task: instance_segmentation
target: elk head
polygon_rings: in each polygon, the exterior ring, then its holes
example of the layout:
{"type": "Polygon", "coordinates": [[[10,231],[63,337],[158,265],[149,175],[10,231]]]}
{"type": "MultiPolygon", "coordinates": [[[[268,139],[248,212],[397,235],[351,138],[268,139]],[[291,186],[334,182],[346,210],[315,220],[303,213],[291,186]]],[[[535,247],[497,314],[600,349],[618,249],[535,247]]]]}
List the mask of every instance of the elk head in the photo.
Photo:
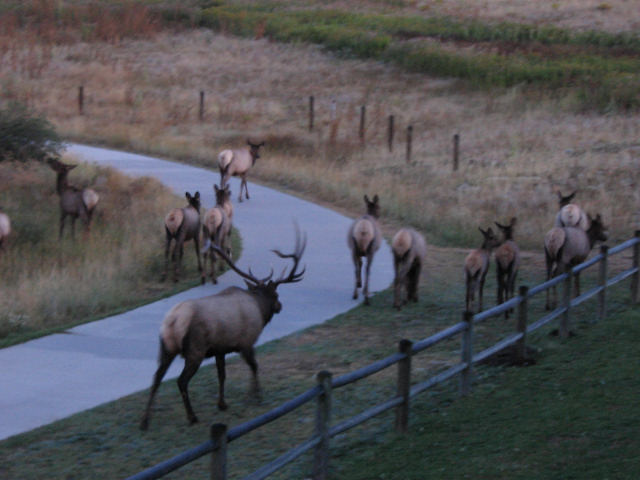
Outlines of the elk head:
{"type": "Polygon", "coordinates": [[[509,225],[503,225],[497,222],[494,222],[498,228],[502,231],[504,238],[505,242],[507,240],[513,240],[513,229],[517,222],[517,218],[514,216],[511,220],[509,225]]]}
{"type": "Polygon", "coordinates": [[[189,192],[185,192],[185,196],[187,199],[190,206],[194,208],[199,212],[201,207],[200,196],[199,191],[195,191],[197,192],[192,196],[189,192]]]}
{"type": "Polygon", "coordinates": [[[256,144],[252,143],[248,138],[247,140],[247,144],[248,144],[250,148],[250,152],[252,159],[252,163],[255,164],[255,161],[260,158],[259,152],[259,148],[265,145],[265,142],[260,142],[262,143],[256,144]]]}
{"type": "Polygon", "coordinates": [[[225,202],[230,200],[231,194],[230,188],[229,184],[225,184],[224,187],[220,188],[214,184],[214,188],[216,200],[216,205],[223,205],[225,202]]]}
{"type": "Polygon", "coordinates": [[[379,218],[380,211],[379,198],[377,194],[374,197],[372,202],[368,197],[365,193],[364,200],[366,204],[367,210],[367,214],[375,218],[379,218]]]}
{"type": "Polygon", "coordinates": [[[569,204],[575,196],[577,192],[578,191],[575,191],[567,196],[563,196],[559,190],[557,193],[558,197],[559,207],[560,209],[565,206],[569,204]]]}

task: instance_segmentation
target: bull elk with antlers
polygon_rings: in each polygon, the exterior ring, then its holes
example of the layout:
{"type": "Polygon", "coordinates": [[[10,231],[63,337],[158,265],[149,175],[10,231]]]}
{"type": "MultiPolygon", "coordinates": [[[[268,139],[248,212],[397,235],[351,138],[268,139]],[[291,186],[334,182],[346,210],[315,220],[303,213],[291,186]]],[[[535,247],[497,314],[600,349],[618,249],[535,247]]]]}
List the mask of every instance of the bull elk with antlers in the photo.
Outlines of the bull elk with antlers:
{"type": "Polygon", "coordinates": [[[306,236],[301,234],[296,225],[296,244],[293,253],[284,254],[277,250],[272,251],[281,258],[293,260],[293,266],[287,275],[286,268],[277,280],[272,280],[273,273],[262,279],[240,270],[218,246],[213,247],[235,272],[245,279],[248,288],[231,287],[211,296],[182,302],[173,307],[164,318],[160,332],[159,365],[154,377],[146,409],[140,425],[141,430],[147,429],[153,399],[162,379],[175,357],[179,354],[185,358],[184,369],[177,380],[189,422],[193,424],[198,421],[190,403],[187,386],[205,358],[215,357],[218,376],[219,390],[218,409],[225,410],[227,405],[224,399],[225,365],[225,355],[232,352],[239,352],[252,371],[251,394],[259,394],[258,368],[254,352],[254,345],[262,331],[276,313],[280,313],[282,306],[278,297],[278,285],[302,281],[305,269],[297,270],[306,246],[306,236]]]}
{"type": "Polygon", "coordinates": [[[96,206],[99,200],[99,195],[92,189],[88,188],[80,189],[68,184],[68,173],[78,165],[67,165],[54,158],[49,158],[47,162],[51,169],[57,173],[56,190],[60,198],[60,218],[59,237],[62,238],[65,222],[67,216],[71,217],[71,230],[73,239],[75,236],[75,222],[78,217],[85,223],[87,232],[89,231],[93,213],[96,206]]]}

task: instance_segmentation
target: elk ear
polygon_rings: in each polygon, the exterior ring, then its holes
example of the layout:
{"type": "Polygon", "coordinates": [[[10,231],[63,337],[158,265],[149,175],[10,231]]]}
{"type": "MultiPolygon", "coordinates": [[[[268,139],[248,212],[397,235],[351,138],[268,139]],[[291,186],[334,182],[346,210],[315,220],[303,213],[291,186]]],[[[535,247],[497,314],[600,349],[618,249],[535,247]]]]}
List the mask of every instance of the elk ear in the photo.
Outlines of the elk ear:
{"type": "Polygon", "coordinates": [[[364,196],[364,200],[367,204],[371,203],[367,195],[365,194],[364,196]]]}
{"type": "Polygon", "coordinates": [[[376,204],[378,204],[379,198],[377,194],[375,194],[373,199],[373,203],[376,204]]]}
{"type": "Polygon", "coordinates": [[[213,185],[215,193],[218,193],[220,190],[216,184],[213,185]]]}
{"type": "Polygon", "coordinates": [[[512,217],[510,225],[513,226],[515,226],[517,222],[517,218],[516,217],[512,217]]]}
{"type": "Polygon", "coordinates": [[[190,200],[192,198],[189,192],[185,192],[185,197],[188,199],[186,200],[190,200]]]}
{"type": "Polygon", "coordinates": [[[483,236],[487,234],[487,232],[481,229],[483,228],[479,227],[478,226],[478,230],[483,234],[483,236]]]}
{"type": "Polygon", "coordinates": [[[194,196],[194,197],[197,201],[200,197],[199,191],[196,191],[195,195],[194,196]]]}
{"type": "Polygon", "coordinates": [[[567,201],[571,201],[575,196],[577,192],[578,191],[574,191],[574,192],[567,196],[566,199],[567,201]]]}

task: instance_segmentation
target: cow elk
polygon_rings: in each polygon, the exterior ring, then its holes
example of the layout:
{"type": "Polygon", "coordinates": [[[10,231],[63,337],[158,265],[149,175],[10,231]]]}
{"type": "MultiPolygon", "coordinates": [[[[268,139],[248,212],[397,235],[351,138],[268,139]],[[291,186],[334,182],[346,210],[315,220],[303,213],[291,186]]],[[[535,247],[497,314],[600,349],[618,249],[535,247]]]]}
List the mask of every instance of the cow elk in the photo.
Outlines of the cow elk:
{"type": "Polygon", "coordinates": [[[236,149],[230,149],[222,151],[218,157],[218,164],[220,172],[220,184],[223,188],[232,176],[237,176],[241,178],[241,185],[238,200],[242,203],[242,193],[244,187],[246,199],[249,199],[246,176],[250,168],[254,166],[257,159],[260,158],[259,150],[265,143],[254,144],[249,140],[247,140],[248,147],[236,149]]]}
{"type": "Polygon", "coordinates": [[[56,190],[60,198],[60,215],[59,238],[62,238],[65,222],[67,216],[71,217],[71,233],[73,239],[75,236],[75,221],[79,218],[85,223],[87,232],[89,232],[92,218],[94,210],[99,200],[99,195],[92,189],[88,188],[80,189],[68,184],[68,173],[78,165],[65,164],[54,158],[49,158],[47,162],[51,169],[57,173],[56,190]]]}
{"type": "Polygon", "coordinates": [[[394,296],[393,307],[400,309],[409,299],[415,302],[419,301],[417,293],[420,275],[424,258],[426,255],[426,242],[423,236],[415,230],[410,228],[401,228],[393,237],[391,246],[393,254],[395,275],[394,282],[394,296]]]}
{"type": "Polygon", "coordinates": [[[356,219],[352,224],[348,233],[348,245],[351,251],[353,261],[355,268],[355,286],[352,299],[358,299],[358,289],[362,287],[362,277],[361,273],[363,261],[362,258],[366,256],[366,272],[364,286],[363,290],[364,304],[369,306],[369,281],[371,265],[374,255],[381,245],[382,237],[381,231],[377,221],[380,210],[378,194],[374,196],[373,201],[370,201],[367,195],[364,195],[364,199],[368,213],[356,219]]]}
{"type": "Polygon", "coordinates": [[[282,306],[278,297],[277,289],[279,285],[298,282],[303,279],[304,269],[297,270],[306,245],[306,236],[302,236],[296,226],[296,244],[293,253],[284,254],[277,250],[273,250],[279,257],[293,260],[293,266],[287,275],[286,271],[276,280],[272,280],[273,272],[264,279],[259,279],[252,274],[241,271],[217,245],[213,247],[235,272],[245,279],[248,288],[230,287],[218,293],[202,298],[183,301],[172,308],[165,317],[160,330],[159,365],[154,377],[147,405],[140,426],[143,431],[148,428],[151,407],[156,392],[162,379],[175,357],[179,354],[185,358],[184,368],[177,381],[187,415],[188,421],[192,424],[198,421],[189,399],[188,384],[205,358],[215,357],[219,387],[218,408],[224,411],[227,407],[224,397],[225,369],[225,354],[238,351],[253,372],[250,394],[259,395],[258,365],[255,358],[254,345],[262,331],[276,313],[280,313],[282,306]]]}
{"type": "MultiPolygon", "coordinates": [[[[519,248],[513,239],[513,235],[514,227],[518,221],[514,216],[508,225],[503,225],[497,222],[494,222],[503,235],[502,242],[497,248],[494,255],[497,269],[497,281],[498,285],[497,296],[497,303],[501,304],[514,296],[515,282],[520,262],[520,252],[519,248]]],[[[505,313],[505,318],[508,318],[510,310],[505,313]]]]}
{"type": "Polygon", "coordinates": [[[6,251],[6,247],[8,242],[8,237],[11,232],[11,225],[9,216],[5,212],[0,211],[0,252],[6,251]]]}
{"type": "Polygon", "coordinates": [[[165,249],[165,267],[160,281],[165,281],[167,276],[169,267],[169,255],[174,267],[173,279],[177,282],[178,280],[183,254],[184,243],[189,240],[194,240],[197,261],[202,283],[206,281],[200,258],[199,238],[201,225],[200,216],[200,195],[198,191],[193,196],[187,191],[185,195],[188,201],[188,205],[182,208],[174,208],[165,216],[164,223],[166,236],[165,249]],[[173,250],[171,250],[171,244],[173,240],[173,250]]]}
{"type": "Polygon", "coordinates": [[[571,194],[565,197],[558,191],[559,210],[556,216],[554,227],[577,227],[583,229],[585,232],[589,227],[589,221],[588,216],[581,207],[571,202],[577,192],[575,191],[571,194]]]}
{"type": "MultiPolygon", "coordinates": [[[[608,234],[599,213],[595,219],[588,215],[589,227],[587,231],[577,227],[554,227],[545,235],[544,244],[546,263],[546,274],[547,280],[568,271],[573,267],[585,261],[590,252],[597,241],[603,242],[607,240],[608,234]]],[[[546,309],[555,308],[557,301],[556,287],[553,286],[553,302],[550,301],[550,292],[547,288],[546,303],[546,309]]],[[[580,296],[579,272],[574,274],[575,290],[575,296],[580,296]]]]}
{"type": "Polygon", "coordinates": [[[470,252],[465,259],[464,264],[464,271],[466,290],[466,310],[471,312],[472,303],[474,302],[476,293],[478,294],[478,311],[482,311],[483,303],[483,290],[485,281],[490,265],[490,258],[492,250],[499,245],[499,241],[490,226],[486,231],[479,228],[483,236],[483,242],[481,247],[470,252]]]}
{"type": "MultiPolygon", "coordinates": [[[[207,262],[207,256],[209,257],[210,265],[210,276],[212,283],[217,284],[216,269],[216,255],[212,245],[218,245],[230,258],[230,235],[231,223],[223,207],[218,204],[205,212],[202,223],[203,240],[206,242],[203,250],[205,269],[207,262]]],[[[215,185],[216,193],[219,191],[215,185]]]]}

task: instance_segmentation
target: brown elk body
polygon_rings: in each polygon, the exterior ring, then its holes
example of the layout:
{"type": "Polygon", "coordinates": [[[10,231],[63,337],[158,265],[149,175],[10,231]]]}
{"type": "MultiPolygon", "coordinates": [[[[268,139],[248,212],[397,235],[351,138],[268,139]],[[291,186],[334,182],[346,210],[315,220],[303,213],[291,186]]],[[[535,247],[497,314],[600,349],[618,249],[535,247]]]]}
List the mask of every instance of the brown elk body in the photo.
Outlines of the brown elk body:
{"type": "MultiPolygon", "coordinates": [[[[502,242],[495,251],[494,255],[496,263],[498,288],[497,291],[497,303],[500,304],[508,300],[514,296],[515,286],[515,282],[520,262],[520,251],[518,246],[513,239],[513,230],[517,220],[514,216],[511,220],[509,225],[503,225],[495,222],[496,226],[500,229],[503,235],[502,242]]],[[[505,318],[508,318],[510,310],[505,313],[505,318]]]]}
{"type": "Polygon", "coordinates": [[[349,229],[347,241],[350,248],[355,269],[355,286],[352,298],[358,299],[358,289],[362,287],[362,277],[361,273],[364,256],[367,260],[364,287],[362,291],[365,305],[369,305],[369,281],[371,265],[375,254],[381,245],[382,237],[381,231],[377,221],[380,209],[378,195],[375,195],[372,202],[365,194],[364,198],[367,208],[367,213],[354,221],[349,229]]]}
{"type": "Polygon", "coordinates": [[[499,242],[490,226],[486,231],[479,228],[483,236],[483,242],[480,248],[470,252],[465,259],[464,266],[464,271],[466,291],[466,300],[465,307],[467,311],[471,311],[472,303],[474,302],[476,293],[478,294],[478,311],[482,311],[483,301],[483,290],[486,277],[489,270],[491,252],[499,243],[499,242]]]}
{"type": "Polygon", "coordinates": [[[11,225],[9,216],[5,213],[0,211],[0,251],[5,251],[8,240],[8,237],[11,232],[11,225]]]}
{"type": "Polygon", "coordinates": [[[185,358],[184,368],[178,379],[178,384],[189,422],[194,423],[198,421],[189,399],[188,384],[205,358],[215,357],[219,386],[218,409],[223,410],[228,408],[224,398],[225,368],[225,355],[232,352],[239,352],[252,371],[251,394],[259,395],[258,367],[254,352],[254,345],[262,331],[276,313],[280,313],[282,306],[278,298],[277,287],[282,284],[301,281],[305,271],[296,271],[306,245],[306,237],[302,238],[297,230],[295,251],[289,255],[273,250],[279,257],[293,259],[293,266],[288,274],[283,274],[278,280],[271,280],[273,273],[264,279],[258,279],[251,274],[240,271],[220,248],[214,247],[229,266],[246,280],[248,289],[230,287],[216,294],[198,299],[184,301],[175,306],[167,313],[162,324],[160,334],[159,365],[154,377],[148,401],[140,426],[143,430],[147,429],[153,399],[162,379],[175,357],[180,354],[185,358]]]}
{"type": "Polygon", "coordinates": [[[423,236],[415,230],[410,228],[402,228],[394,235],[391,246],[393,254],[395,275],[394,282],[394,299],[393,303],[394,307],[400,309],[403,304],[410,300],[417,302],[418,298],[417,293],[420,275],[424,258],[426,255],[426,242],[423,236]]]}
{"type": "Polygon", "coordinates": [[[170,255],[174,268],[174,272],[173,277],[174,281],[178,280],[183,255],[184,243],[189,240],[193,240],[197,257],[198,269],[201,275],[202,284],[205,280],[200,255],[199,240],[201,224],[200,217],[200,195],[198,191],[193,196],[187,191],[185,195],[188,201],[188,205],[182,208],[174,208],[166,215],[164,221],[166,238],[165,245],[165,267],[160,281],[165,281],[168,273],[170,255]],[[170,248],[173,241],[173,249],[170,248]]]}
{"type": "MultiPolygon", "coordinates": [[[[567,271],[571,268],[585,261],[597,241],[605,242],[607,238],[606,229],[599,213],[594,220],[588,215],[589,227],[587,231],[577,227],[554,227],[545,235],[544,244],[546,263],[546,275],[548,280],[567,271]]],[[[557,301],[557,295],[555,285],[553,291],[553,302],[550,301],[550,292],[547,288],[546,301],[546,309],[555,308],[557,301]]],[[[580,296],[579,272],[574,275],[575,289],[575,296],[580,296]]]]}
{"type": "Polygon", "coordinates": [[[220,172],[220,184],[223,188],[232,176],[237,176],[241,178],[241,185],[238,200],[242,203],[242,193],[244,188],[246,199],[249,199],[246,177],[249,170],[254,166],[257,159],[260,158],[259,148],[264,146],[264,142],[255,144],[247,140],[248,147],[225,150],[220,153],[218,157],[218,164],[220,172]]]}
{"type": "Polygon", "coordinates": [[[68,184],[68,172],[78,166],[64,164],[56,159],[50,158],[47,162],[57,175],[56,186],[56,190],[60,198],[60,216],[59,237],[62,238],[66,218],[69,216],[71,220],[71,234],[73,239],[75,236],[75,221],[79,218],[85,223],[87,232],[89,232],[92,218],[94,210],[99,200],[99,195],[92,189],[88,188],[80,189],[68,184]]]}
{"type": "Polygon", "coordinates": [[[556,227],[577,227],[582,229],[585,231],[588,229],[590,224],[588,216],[582,208],[571,202],[576,193],[575,191],[571,194],[565,197],[558,191],[559,208],[554,225],[556,227]]]}
{"type": "MultiPolygon", "coordinates": [[[[205,242],[203,249],[205,268],[207,263],[207,257],[209,257],[210,263],[210,276],[212,283],[217,284],[216,269],[216,261],[217,259],[213,245],[218,245],[231,258],[230,238],[231,222],[222,205],[217,204],[214,207],[206,211],[203,218],[202,225],[203,238],[205,242]]],[[[224,191],[213,185],[218,199],[218,193],[224,191]]]]}

